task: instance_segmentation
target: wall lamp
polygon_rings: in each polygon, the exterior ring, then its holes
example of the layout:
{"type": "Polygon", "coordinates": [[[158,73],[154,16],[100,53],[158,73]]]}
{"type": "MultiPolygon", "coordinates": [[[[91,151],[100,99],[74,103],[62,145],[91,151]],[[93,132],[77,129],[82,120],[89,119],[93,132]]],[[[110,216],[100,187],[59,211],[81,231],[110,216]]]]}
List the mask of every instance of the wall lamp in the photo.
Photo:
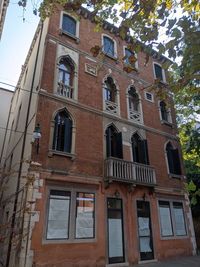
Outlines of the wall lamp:
{"type": "Polygon", "coordinates": [[[36,148],[36,152],[38,155],[39,151],[39,141],[41,137],[41,133],[40,124],[38,123],[35,127],[33,134],[33,138],[32,143],[35,143],[36,148]]]}

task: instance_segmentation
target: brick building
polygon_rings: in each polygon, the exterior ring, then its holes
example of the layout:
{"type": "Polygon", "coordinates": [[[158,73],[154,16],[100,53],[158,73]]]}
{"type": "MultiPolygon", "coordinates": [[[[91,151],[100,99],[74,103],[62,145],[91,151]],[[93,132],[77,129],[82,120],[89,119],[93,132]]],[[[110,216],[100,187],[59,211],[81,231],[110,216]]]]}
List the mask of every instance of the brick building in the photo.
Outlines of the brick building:
{"type": "Polygon", "coordinates": [[[161,260],[176,256],[195,254],[195,240],[188,198],[184,191],[184,173],[172,99],[167,104],[159,99],[154,93],[144,89],[151,85],[155,78],[159,78],[162,84],[166,85],[166,75],[161,66],[167,59],[157,55],[155,51],[151,52],[148,64],[144,66],[146,54],[139,51],[134,67],[138,70],[128,73],[122,69],[129,64],[128,58],[133,54],[128,48],[131,41],[130,36],[123,40],[119,38],[118,29],[106,22],[101,32],[94,32],[95,25],[89,11],[81,7],[78,17],[61,10],[56,12],[38,27],[19,80],[12,105],[12,115],[10,119],[11,133],[7,155],[5,180],[8,188],[3,195],[4,211],[3,220],[8,222],[16,230],[14,234],[9,232],[5,238],[2,260],[9,266],[68,266],[100,266],[128,266],[142,261],[161,260]],[[90,49],[96,45],[102,46],[103,56],[93,57],[90,49]],[[36,139],[40,128],[42,138],[36,139]],[[32,141],[34,129],[36,136],[32,141]]]}

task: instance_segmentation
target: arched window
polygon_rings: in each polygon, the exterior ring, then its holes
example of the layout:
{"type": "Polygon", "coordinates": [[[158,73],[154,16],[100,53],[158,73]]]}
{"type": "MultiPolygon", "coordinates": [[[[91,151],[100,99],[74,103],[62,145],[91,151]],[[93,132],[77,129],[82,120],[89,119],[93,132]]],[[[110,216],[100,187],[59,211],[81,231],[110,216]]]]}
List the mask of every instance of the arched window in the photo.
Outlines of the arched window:
{"type": "Polygon", "coordinates": [[[116,128],[112,125],[106,129],[106,151],[107,157],[110,157],[123,158],[123,153],[122,138],[122,134],[121,132],[117,132],[116,128]]]}
{"type": "Polygon", "coordinates": [[[58,112],[55,117],[54,135],[53,138],[53,149],[58,151],[71,153],[72,134],[72,120],[66,110],[61,110],[63,111],[58,112]]]}
{"type": "Polygon", "coordinates": [[[166,151],[167,155],[168,165],[169,173],[172,174],[181,175],[181,167],[180,162],[179,153],[178,149],[174,149],[171,143],[169,141],[166,146],[166,151]]]}
{"type": "Polygon", "coordinates": [[[76,36],[76,20],[70,16],[69,16],[65,14],[63,14],[62,26],[62,30],[65,32],[70,34],[71,35],[76,36]]]}
{"type": "Polygon", "coordinates": [[[110,77],[109,76],[105,82],[104,91],[104,99],[111,102],[116,102],[116,87],[112,78],[110,77]]]}
{"type": "Polygon", "coordinates": [[[128,114],[128,118],[133,121],[136,122],[142,123],[143,121],[141,109],[143,108],[141,106],[139,94],[137,92],[135,87],[134,86],[130,86],[128,90],[127,96],[128,114]]]}
{"type": "Polygon", "coordinates": [[[136,133],[132,136],[131,140],[132,144],[133,161],[138,163],[147,164],[147,165],[149,164],[148,149],[147,144],[147,140],[142,140],[140,136],[136,133]]]}
{"type": "Polygon", "coordinates": [[[130,88],[128,92],[129,102],[129,109],[137,112],[141,111],[139,109],[139,97],[137,93],[135,88],[133,86],[131,87],[130,88]]]}
{"type": "Polygon", "coordinates": [[[73,88],[74,70],[74,66],[72,60],[66,57],[62,57],[59,62],[58,69],[58,87],[57,91],[59,95],[64,96],[69,98],[73,98],[73,88]]]}

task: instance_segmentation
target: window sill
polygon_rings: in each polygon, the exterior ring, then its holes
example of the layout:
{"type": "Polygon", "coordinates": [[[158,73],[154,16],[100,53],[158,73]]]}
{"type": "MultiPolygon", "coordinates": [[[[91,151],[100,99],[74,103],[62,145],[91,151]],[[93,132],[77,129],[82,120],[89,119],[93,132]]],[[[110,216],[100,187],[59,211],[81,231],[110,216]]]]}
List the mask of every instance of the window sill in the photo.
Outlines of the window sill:
{"type": "Polygon", "coordinates": [[[105,56],[113,60],[117,61],[119,59],[117,57],[109,54],[104,51],[102,51],[105,56]]]}
{"type": "Polygon", "coordinates": [[[169,177],[171,178],[180,179],[184,178],[184,176],[180,174],[181,175],[169,173],[169,177]]]}
{"type": "Polygon", "coordinates": [[[73,161],[75,158],[75,154],[70,153],[66,152],[59,151],[55,150],[49,150],[48,155],[48,157],[53,157],[53,155],[55,155],[71,158],[73,161]]]}
{"type": "Polygon", "coordinates": [[[77,102],[77,100],[73,98],[65,96],[62,95],[56,92],[54,94],[55,96],[60,98],[63,99],[68,100],[73,102],[77,102]]]}
{"type": "Polygon", "coordinates": [[[161,236],[161,240],[163,241],[167,240],[165,241],[170,240],[183,239],[187,239],[188,237],[188,235],[178,236],[173,236],[175,235],[171,236],[165,236],[167,237],[161,236]]]}
{"type": "Polygon", "coordinates": [[[42,243],[43,245],[52,244],[65,244],[80,243],[93,243],[97,242],[96,238],[90,239],[92,238],[88,239],[90,238],[86,239],[48,239],[50,240],[44,239],[42,243]]]}
{"type": "Polygon", "coordinates": [[[173,128],[173,123],[163,120],[161,120],[161,124],[163,124],[173,128]]]}
{"type": "Polygon", "coordinates": [[[133,67],[131,64],[124,63],[124,66],[127,67],[133,68],[134,69],[131,71],[137,72],[135,73],[139,74],[139,70],[137,66],[134,65],[133,67]]]}
{"type": "Polygon", "coordinates": [[[73,38],[76,42],[77,43],[81,42],[80,41],[80,40],[77,36],[73,35],[72,34],[61,29],[60,30],[60,35],[65,35],[71,38],[72,40],[73,38]]]}

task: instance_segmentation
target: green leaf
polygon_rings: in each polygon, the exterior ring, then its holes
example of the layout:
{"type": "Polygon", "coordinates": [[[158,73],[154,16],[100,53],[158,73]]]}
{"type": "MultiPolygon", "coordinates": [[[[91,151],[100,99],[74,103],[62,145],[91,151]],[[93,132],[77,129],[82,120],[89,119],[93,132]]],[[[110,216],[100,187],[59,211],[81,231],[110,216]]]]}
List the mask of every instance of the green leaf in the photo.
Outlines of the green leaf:
{"type": "Polygon", "coordinates": [[[188,190],[191,191],[196,191],[196,187],[197,188],[193,181],[190,181],[188,185],[188,190]]]}

